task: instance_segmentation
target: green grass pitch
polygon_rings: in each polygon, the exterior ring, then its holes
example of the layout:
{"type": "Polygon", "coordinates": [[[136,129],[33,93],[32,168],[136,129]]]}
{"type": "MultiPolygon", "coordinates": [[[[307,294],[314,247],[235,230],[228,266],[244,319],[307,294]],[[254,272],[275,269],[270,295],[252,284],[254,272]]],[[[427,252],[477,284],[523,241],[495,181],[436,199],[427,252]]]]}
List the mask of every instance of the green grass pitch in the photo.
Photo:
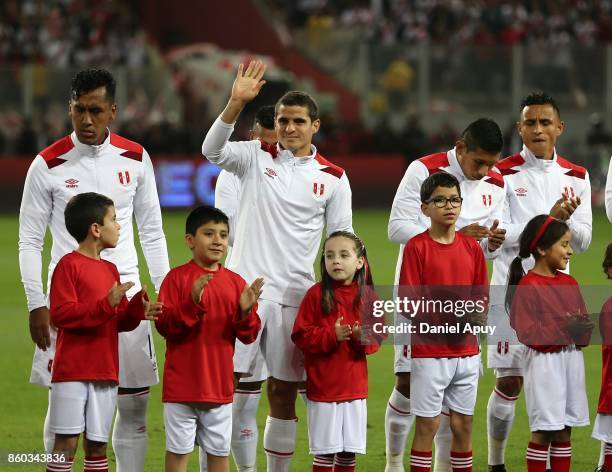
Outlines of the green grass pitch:
{"type": "MultiPolygon", "coordinates": [[[[0,337],[0,469],[20,471],[43,470],[43,464],[9,465],[6,461],[7,454],[21,452],[43,452],[42,439],[42,425],[47,403],[47,391],[28,383],[33,347],[28,331],[25,299],[19,276],[17,249],[18,222],[16,216],[0,216],[0,337]]],[[[358,457],[358,470],[378,472],[384,470],[384,413],[387,400],[394,383],[392,360],[392,346],[388,345],[369,359],[370,384],[367,455],[358,457]]],[[[354,212],[354,227],[365,241],[377,284],[392,284],[398,248],[386,239],[388,210],[362,210],[354,212]]],[[[600,267],[604,249],[610,241],[610,225],[601,211],[595,214],[593,242],[586,253],[573,256],[572,273],[583,285],[599,285],[610,294],[600,267]]],[[[146,471],[162,471],[165,443],[162,418],[161,385],[153,389],[149,407],[149,443],[146,471]]],[[[487,446],[485,417],[487,401],[494,382],[492,372],[488,370],[480,381],[477,407],[474,419],[474,471],[486,471],[487,446]]],[[[509,470],[524,470],[524,453],[529,435],[523,395],[518,403],[516,419],[507,450],[507,465],[509,470]]],[[[575,429],[573,436],[573,471],[592,471],[598,456],[599,444],[590,438],[591,427],[575,429]]],[[[170,212],[163,215],[172,266],[181,264],[191,256],[183,244],[184,212],[170,212]]],[[[585,350],[585,357],[589,403],[593,422],[599,390],[601,361],[600,346],[594,346],[585,350]]],[[[298,398],[298,440],[292,470],[301,471],[311,470],[311,461],[308,450],[305,408],[298,398]]],[[[259,470],[265,470],[265,458],[261,448],[261,440],[267,409],[267,401],[263,397],[257,420],[260,428],[259,470]]],[[[156,334],[156,346],[159,365],[163,367],[164,341],[156,334]]],[[[189,471],[198,471],[196,455],[191,459],[189,471]]],[[[152,286],[143,270],[143,280],[151,290],[152,286]]],[[[114,458],[110,447],[111,470],[114,470],[114,458]]],[[[82,470],[80,460],[73,470],[82,470]]],[[[82,459],[82,451],[76,456],[82,459]]]]}

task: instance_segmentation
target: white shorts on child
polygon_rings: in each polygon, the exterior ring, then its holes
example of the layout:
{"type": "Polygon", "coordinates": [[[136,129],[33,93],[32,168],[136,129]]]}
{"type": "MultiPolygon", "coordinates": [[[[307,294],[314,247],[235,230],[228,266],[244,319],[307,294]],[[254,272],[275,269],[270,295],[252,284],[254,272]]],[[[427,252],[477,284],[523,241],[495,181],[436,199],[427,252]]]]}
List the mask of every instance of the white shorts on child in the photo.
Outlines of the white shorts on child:
{"type": "Polygon", "coordinates": [[[269,376],[285,381],[296,382],[305,380],[304,362],[302,353],[291,340],[291,335],[297,314],[298,308],[279,304],[268,300],[259,300],[258,305],[258,314],[261,320],[261,330],[255,342],[245,345],[237,339],[235,343],[234,364],[234,371],[240,373],[247,373],[251,376],[256,370],[256,360],[259,348],[264,357],[269,376]]]}
{"type": "Polygon", "coordinates": [[[608,414],[598,413],[596,417],[593,429],[592,436],[594,438],[609,444],[612,443],[612,414],[608,414]]]}
{"type": "Polygon", "coordinates": [[[480,368],[480,354],[470,356],[451,358],[413,358],[410,388],[411,392],[411,413],[416,416],[427,417],[436,417],[440,414],[444,405],[451,410],[466,415],[473,415],[475,406],[480,368]]]}
{"type": "Polygon", "coordinates": [[[113,382],[86,382],[72,381],[70,382],[52,382],[49,398],[50,402],[49,409],[49,429],[56,434],[78,435],[85,430],[87,440],[108,443],[112,419],[117,399],[117,384],[113,382]]]}
{"type": "Polygon", "coordinates": [[[308,431],[310,454],[317,455],[331,454],[341,452],[348,452],[365,454],[366,450],[367,404],[366,399],[339,402],[322,402],[307,400],[308,431]]]}
{"type": "Polygon", "coordinates": [[[196,443],[209,454],[217,456],[229,456],[232,427],[232,403],[224,404],[212,409],[199,409],[184,403],[164,403],[164,410],[163,414],[166,437],[166,450],[178,454],[187,454],[192,452],[196,443]]]}
{"type": "Polygon", "coordinates": [[[571,347],[566,348],[559,352],[545,353],[526,347],[524,351],[523,373],[526,404],[530,427],[530,431],[557,431],[569,427],[585,426],[589,425],[589,415],[585,383],[585,373],[583,355],[582,351],[571,347]]]}

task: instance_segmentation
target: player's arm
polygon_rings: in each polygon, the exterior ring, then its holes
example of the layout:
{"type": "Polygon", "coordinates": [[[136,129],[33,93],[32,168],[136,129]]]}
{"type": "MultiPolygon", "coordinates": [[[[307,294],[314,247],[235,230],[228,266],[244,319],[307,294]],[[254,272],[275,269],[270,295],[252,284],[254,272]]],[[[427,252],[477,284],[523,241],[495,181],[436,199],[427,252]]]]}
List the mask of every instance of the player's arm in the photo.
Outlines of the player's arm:
{"type": "Polygon", "coordinates": [[[147,151],[143,149],[143,162],[144,168],[141,180],[136,191],[133,204],[140,242],[147,265],[151,279],[155,288],[158,293],[162,282],[169,270],[169,264],[166,239],[163,228],[161,211],[157,191],[153,166],[147,151]]]}
{"type": "Polygon", "coordinates": [[[340,178],[339,183],[326,205],[325,212],[325,221],[327,234],[328,236],[334,232],[339,231],[344,231],[353,232],[352,221],[352,193],[346,171],[340,178]]]}
{"type": "Polygon", "coordinates": [[[500,225],[506,230],[504,244],[511,246],[518,246],[520,235],[527,223],[515,223],[512,219],[510,205],[510,201],[513,196],[512,191],[509,185],[505,185],[506,192],[503,201],[502,215],[500,225]]]}
{"type": "Polygon", "coordinates": [[[580,203],[567,221],[566,220],[572,234],[571,243],[572,248],[577,252],[583,252],[589,247],[592,237],[592,218],[591,195],[591,188],[588,170],[585,175],[585,184],[583,189],[579,196],[580,198],[580,203]]]}
{"type": "Polygon", "coordinates": [[[229,143],[228,141],[233,131],[234,124],[245,105],[255,98],[265,83],[262,79],[265,71],[266,66],[259,61],[252,61],[244,71],[243,64],[239,65],[236,77],[232,87],[231,96],[225,108],[209,130],[202,145],[202,154],[212,163],[240,176],[244,174],[249,167],[253,157],[254,143],[229,143]]]}
{"type": "Polygon", "coordinates": [[[338,343],[335,326],[328,324],[327,326],[321,322],[321,302],[320,297],[316,296],[313,290],[309,290],[304,298],[298,310],[291,337],[296,346],[305,353],[312,354],[329,353],[337,349],[338,343]]]}
{"type": "Polygon", "coordinates": [[[400,244],[404,244],[413,237],[425,231],[427,227],[420,218],[421,212],[420,188],[423,181],[428,177],[429,173],[427,169],[423,163],[417,160],[409,165],[398,187],[392,206],[388,227],[388,238],[393,242],[400,244]]]}
{"type": "Polygon", "coordinates": [[[607,217],[610,222],[612,222],[612,156],[610,160],[609,168],[606,182],[605,191],[605,205],[607,217]]]}
{"type": "MultiPolygon", "coordinates": [[[[155,322],[156,329],[164,338],[179,337],[183,335],[198,323],[203,318],[205,311],[204,307],[200,301],[197,303],[192,295],[195,285],[199,282],[203,291],[204,287],[203,278],[199,278],[193,285],[187,288],[181,286],[182,281],[175,273],[170,272],[163,281],[160,290],[158,300],[162,306],[161,312],[155,322]]],[[[200,297],[196,297],[201,300],[201,290],[200,297]]]]}
{"type": "Polygon", "coordinates": [[[539,345],[550,344],[546,338],[546,334],[542,332],[541,326],[537,322],[537,316],[538,310],[534,302],[534,298],[538,289],[534,286],[524,285],[520,285],[515,288],[509,315],[511,327],[515,330],[518,338],[521,343],[527,345],[539,345]]]}
{"type": "Polygon", "coordinates": [[[42,156],[37,156],[32,163],[28,171],[24,187],[19,218],[19,263],[22,281],[26,294],[28,310],[30,312],[29,321],[31,339],[43,350],[50,346],[50,338],[49,325],[50,315],[47,306],[43,289],[42,276],[42,253],[45,232],[51,217],[53,201],[52,191],[47,184],[48,168],[42,156]]]}
{"type": "Polygon", "coordinates": [[[480,244],[486,259],[491,260],[496,258],[500,254],[502,245],[505,243],[506,235],[506,230],[503,224],[504,198],[498,198],[496,205],[492,209],[490,215],[485,224],[490,230],[490,234],[488,238],[483,238],[480,242],[480,244]]]}
{"type": "Polygon", "coordinates": [[[239,197],[241,189],[240,181],[237,176],[223,170],[219,175],[216,182],[215,191],[215,207],[221,210],[228,216],[229,222],[229,245],[233,246],[235,232],[236,220],[239,204],[239,197]]]}

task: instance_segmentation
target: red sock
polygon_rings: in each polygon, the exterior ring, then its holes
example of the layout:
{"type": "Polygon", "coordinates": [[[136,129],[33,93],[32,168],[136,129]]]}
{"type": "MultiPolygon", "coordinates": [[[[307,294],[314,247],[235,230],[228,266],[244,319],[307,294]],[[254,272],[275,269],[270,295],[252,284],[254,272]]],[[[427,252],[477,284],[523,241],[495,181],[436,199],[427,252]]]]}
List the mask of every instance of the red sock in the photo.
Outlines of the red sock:
{"type": "Polygon", "coordinates": [[[331,472],[333,468],[334,462],[334,455],[315,455],[313,461],[313,465],[312,472],[331,472]]]}
{"type": "Polygon", "coordinates": [[[410,472],[430,472],[431,465],[432,459],[432,451],[417,451],[411,448],[410,463],[410,472]]]}
{"type": "Polygon", "coordinates": [[[72,469],[72,465],[74,461],[74,457],[62,462],[48,462],[46,468],[46,472],[70,472],[72,469]]]}
{"type": "Polygon", "coordinates": [[[572,454],[571,447],[571,442],[552,442],[550,446],[550,459],[551,471],[556,472],[570,472],[571,454],[572,454]]]}
{"type": "Polygon", "coordinates": [[[609,471],[607,470],[612,471],[612,443],[607,443],[605,444],[604,453],[604,470],[609,471]]]}
{"type": "Polygon", "coordinates": [[[472,472],[472,451],[464,452],[459,452],[451,451],[450,456],[451,467],[453,472],[472,472]]]}
{"type": "Polygon", "coordinates": [[[84,462],[84,472],[108,472],[108,461],[106,456],[86,456],[84,462]]]}
{"type": "Polygon", "coordinates": [[[334,465],[334,472],[354,472],[356,464],[356,458],[354,453],[343,452],[335,454],[334,465]]]}
{"type": "Polygon", "coordinates": [[[548,447],[530,442],[528,446],[526,454],[527,470],[529,472],[546,472],[546,467],[548,452],[548,447]]]}

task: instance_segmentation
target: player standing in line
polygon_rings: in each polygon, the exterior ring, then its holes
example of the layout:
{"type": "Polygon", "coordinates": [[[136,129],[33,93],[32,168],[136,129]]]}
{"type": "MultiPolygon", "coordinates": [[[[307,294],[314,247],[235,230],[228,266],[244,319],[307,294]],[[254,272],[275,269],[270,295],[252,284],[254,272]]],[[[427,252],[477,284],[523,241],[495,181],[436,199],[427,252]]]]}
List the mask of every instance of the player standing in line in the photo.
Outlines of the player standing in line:
{"type": "Polygon", "coordinates": [[[58,331],[57,347],[52,374],[49,407],[49,426],[54,435],[53,454],[57,454],[57,460],[50,461],[45,469],[49,472],[71,471],[80,433],[84,432],[83,444],[85,452],[84,468],[86,472],[109,472],[106,451],[112,417],[116,404],[119,365],[118,332],[136,329],[143,319],[154,320],[161,311],[161,305],[157,303],[150,305],[144,288],[128,302],[125,294],[133,286],[133,282],[121,283],[116,265],[100,258],[101,250],[116,247],[120,230],[112,200],[98,193],[82,193],[72,198],[65,207],[65,219],[67,231],[78,243],[78,249],[60,258],[53,275],[50,294],[50,319],[58,331]]]}
{"type": "MultiPolygon", "coordinates": [[[[592,436],[600,441],[604,444],[604,448],[603,461],[600,461],[597,471],[601,472],[608,471],[612,471],[612,296],[606,302],[602,308],[599,319],[599,325],[602,338],[602,376],[601,385],[597,415],[594,426],[592,436]]],[[[612,279],[612,243],[607,246],[602,266],[608,279],[612,279]]]]}
{"type": "Polygon", "coordinates": [[[576,280],[562,271],[566,269],[573,251],[570,242],[572,236],[567,224],[548,215],[538,215],[528,222],[520,237],[518,255],[510,264],[507,293],[505,303],[510,316],[510,322],[524,348],[522,354],[522,367],[531,438],[526,454],[527,472],[545,472],[549,453],[551,472],[569,472],[571,460],[571,428],[590,424],[586,390],[584,361],[581,349],[588,344],[593,326],[576,280]],[[529,257],[535,258],[535,265],[526,275],[523,270],[522,260],[529,257]]]}
{"type": "MultiPolygon", "coordinates": [[[[522,387],[522,373],[520,367],[522,356],[522,348],[509,324],[509,319],[504,307],[505,289],[510,262],[517,256],[519,249],[519,237],[527,222],[539,214],[548,214],[567,223],[572,234],[572,247],[577,253],[586,250],[591,242],[592,232],[591,191],[589,177],[587,170],[570,162],[557,154],[555,144],[565,127],[558,108],[552,97],[540,92],[528,95],[522,102],[517,129],[523,141],[523,148],[521,152],[500,161],[497,167],[504,176],[506,191],[502,226],[507,230],[505,242],[493,265],[491,304],[488,323],[497,327],[494,336],[488,335],[487,366],[495,369],[496,385],[487,404],[488,451],[489,469],[494,472],[505,472],[505,448],[515,415],[515,404],[522,387]]],[[[533,260],[529,259],[524,262],[524,269],[532,268],[533,260]]]]}
{"type": "MultiPolygon", "coordinates": [[[[152,163],[148,154],[141,145],[110,132],[108,127],[115,119],[117,108],[114,98],[116,85],[113,76],[106,70],[83,70],[72,79],[69,111],[74,131],[39,153],[31,165],[25,183],[20,211],[19,236],[19,257],[21,274],[28,302],[30,333],[36,346],[30,382],[50,388],[51,370],[55,348],[56,330],[49,325],[49,312],[41,278],[44,235],[49,226],[53,240],[47,281],[51,281],[54,268],[61,257],[76,248],[76,242],[64,227],[64,208],[74,194],[92,191],[102,192],[114,200],[118,221],[123,230],[116,248],[103,251],[102,257],[114,263],[119,271],[122,283],[133,282],[134,286],[127,293],[128,299],[140,290],[137,253],[134,244],[132,217],[136,217],[140,241],[156,291],[169,268],[167,250],[152,163]]],[[[117,460],[117,472],[143,472],[147,444],[146,413],[150,386],[159,382],[150,323],[141,323],[137,330],[119,335],[119,353],[120,357],[118,410],[113,433],[113,447],[117,460]]],[[[44,430],[45,450],[51,451],[53,436],[48,430],[48,413],[44,430]]]]}
{"type": "Polygon", "coordinates": [[[237,346],[233,365],[237,372],[249,372],[260,344],[270,376],[267,387],[270,409],[264,433],[264,447],[267,457],[267,471],[281,472],[288,471],[295,447],[296,424],[295,403],[298,382],[304,380],[303,356],[290,339],[297,309],[305,293],[314,283],[313,267],[324,226],[329,234],[339,230],[352,231],[351,189],[345,171],[324,159],[312,144],[312,137],[319,130],[318,105],[308,94],[301,92],[287,92],[275,105],[275,127],[279,142],[275,147],[255,141],[228,142],[238,115],[247,103],[255,98],[264,84],[265,64],[253,60],[246,69],[239,65],[228,104],[208,132],[202,146],[202,153],[209,161],[239,176],[242,192],[236,223],[234,244],[226,266],[248,279],[262,275],[266,281],[258,310],[263,323],[260,341],[246,346],[237,346]]]}
{"type": "Polygon", "coordinates": [[[203,205],[193,210],[187,218],[185,239],[194,256],[191,261],[170,271],[162,283],[159,299],[163,305],[163,311],[156,323],[157,329],[166,339],[167,345],[163,387],[164,423],[166,434],[166,472],[186,471],[190,454],[196,442],[207,454],[207,469],[211,472],[229,472],[229,456],[232,424],[232,403],[234,391],[233,372],[234,343],[237,338],[248,344],[256,339],[261,326],[256,303],[263,285],[263,279],[257,278],[250,287],[239,275],[223,267],[220,262],[227,252],[229,232],[228,218],[221,210],[203,205]]]}
{"type": "Polygon", "coordinates": [[[475,239],[455,229],[462,204],[461,191],[457,178],[445,172],[438,172],[426,178],[421,187],[421,210],[431,221],[430,228],[410,239],[405,246],[399,280],[400,292],[407,289],[412,299],[439,300],[438,290],[443,292],[442,303],[462,301],[467,306],[468,299],[477,306],[481,303],[480,318],[455,310],[444,317],[442,313],[425,310],[410,314],[417,329],[411,336],[411,413],[416,417],[414,437],[410,456],[411,472],[429,472],[431,468],[433,440],[438,428],[443,405],[449,409],[449,422],[452,433],[450,459],[452,471],[472,472],[472,424],[480,367],[480,351],[477,336],[464,331],[454,334],[444,334],[431,337],[420,331],[422,325],[440,326],[461,324],[468,327],[476,322],[482,324],[486,308],[482,302],[488,298],[488,280],[485,258],[481,247],[475,239]]]}
{"type": "Polygon", "coordinates": [[[306,294],[300,306],[291,337],[304,354],[307,377],[306,392],[308,399],[308,425],[310,452],[314,457],[312,472],[353,472],[355,468],[355,453],[366,454],[366,442],[368,379],[366,356],[379,350],[381,338],[369,338],[366,332],[371,331],[371,303],[374,299],[372,275],[364,244],[358,237],[351,233],[341,231],[331,234],[325,242],[320,264],[322,281],[314,285],[306,294]]]}
{"type": "MultiPolygon", "coordinates": [[[[497,227],[502,215],[505,192],[503,178],[494,167],[499,159],[503,144],[501,129],[495,122],[484,117],[469,124],[452,150],[423,157],[410,164],[398,188],[392,207],[388,229],[389,240],[401,244],[398,260],[395,281],[397,285],[405,245],[410,239],[428,229],[429,223],[421,211],[420,189],[423,182],[430,174],[440,171],[448,172],[458,179],[463,199],[462,209],[456,224],[462,233],[479,241],[486,258],[494,258],[504,240],[504,230],[497,227]]],[[[395,340],[395,363],[396,385],[389,399],[385,416],[386,454],[386,472],[404,472],[403,461],[405,445],[415,417],[410,414],[410,361],[409,340],[397,336],[395,340]]],[[[450,445],[451,438],[448,411],[443,410],[436,440],[436,450],[435,471],[450,470],[450,445]]]]}

